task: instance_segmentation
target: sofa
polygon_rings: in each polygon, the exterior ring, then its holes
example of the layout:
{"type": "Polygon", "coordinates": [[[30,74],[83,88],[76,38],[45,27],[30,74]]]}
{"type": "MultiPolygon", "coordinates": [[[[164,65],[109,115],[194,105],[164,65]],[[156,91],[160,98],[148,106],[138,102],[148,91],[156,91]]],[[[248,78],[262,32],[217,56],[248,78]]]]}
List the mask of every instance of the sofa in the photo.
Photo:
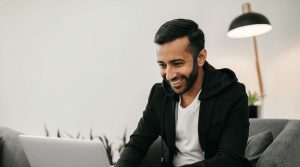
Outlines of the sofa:
{"type": "Polygon", "coordinates": [[[23,149],[21,143],[20,139],[18,137],[19,133],[20,135],[21,133],[12,129],[5,127],[0,127],[0,135],[2,138],[2,140],[0,144],[0,167],[30,167],[29,163],[27,159],[23,149]]]}
{"type": "MultiPolygon", "coordinates": [[[[251,137],[266,131],[271,131],[273,136],[273,141],[260,156],[256,163],[256,167],[295,167],[300,166],[300,120],[274,119],[250,119],[250,127],[249,136],[251,137]]],[[[30,167],[29,163],[23,150],[18,136],[21,133],[9,128],[5,127],[0,127],[0,138],[2,135],[2,140],[0,144],[0,167],[30,167]]],[[[146,156],[141,162],[140,167],[149,167],[149,165],[154,165],[159,164],[161,152],[161,144],[159,137],[151,146],[146,156]]],[[[164,146],[164,154],[167,159],[168,157],[168,151],[166,146],[164,146]]]]}
{"type": "MultiPolygon", "coordinates": [[[[272,141],[258,158],[258,159],[253,166],[258,167],[300,167],[300,120],[276,119],[250,119],[249,139],[250,138],[256,135],[263,133],[267,131],[271,131],[273,136],[272,141]]],[[[140,167],[158,166],[160,162],[161,152],[161,140],[159,137],[150,147],[145,157],[141,162],[140,167]]],[[[168,160],[168,150],[166,145],[164,143],[164,157],[168,160]]],[[[260,143],[263,144],[263,142],[260,143]]]]}

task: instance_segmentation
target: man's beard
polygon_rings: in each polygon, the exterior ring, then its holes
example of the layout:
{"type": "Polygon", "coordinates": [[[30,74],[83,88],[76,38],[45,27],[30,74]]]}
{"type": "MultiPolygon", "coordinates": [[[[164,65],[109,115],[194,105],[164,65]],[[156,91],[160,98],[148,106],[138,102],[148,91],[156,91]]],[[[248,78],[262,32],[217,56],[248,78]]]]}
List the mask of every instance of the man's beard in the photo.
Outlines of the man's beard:
{"type": "Polygon", "coordinates": [[[184,76],[182,76],[182,79],[186,80],[186,84],[184,86],[183,90],[182,90],[179,92],[175,90],[174,89],[171,85],[172,90],[178,94],[183,94],[190,90],[193,85],[194,85],[196,80],[197,80],[198,74],[198,70],[197,61],[194,61],[193,65],[193,69],[192,71],[188,77],[184,76]]]}

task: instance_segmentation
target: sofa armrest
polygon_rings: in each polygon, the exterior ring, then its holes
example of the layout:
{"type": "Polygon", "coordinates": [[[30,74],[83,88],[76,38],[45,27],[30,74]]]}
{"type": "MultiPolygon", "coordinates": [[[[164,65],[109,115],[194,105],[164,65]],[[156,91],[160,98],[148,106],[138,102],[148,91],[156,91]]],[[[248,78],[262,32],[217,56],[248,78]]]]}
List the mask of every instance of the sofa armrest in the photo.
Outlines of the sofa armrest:
{"type": "Polygon", "coordinates": [[[0,127],[0,136],[2,136],[2,155],[0,165],[2,167],[30,167],[29,163],[27,159],[21,144],[20,140],[18,136],[20,133],[9,128],[5,127],[0,127]]]}
{"type": "Polygon", "coordinates": [[[298,120],[293,120],[288,123],[279,135],[275,138],[273,142],[265,151],[261,156],[257,163],[256,167],[272,167],[276,166],[285,167],[293,167],[298,166],[300,165],[300,161],[299,157],[300,153],[300,121],[298,120]]]}

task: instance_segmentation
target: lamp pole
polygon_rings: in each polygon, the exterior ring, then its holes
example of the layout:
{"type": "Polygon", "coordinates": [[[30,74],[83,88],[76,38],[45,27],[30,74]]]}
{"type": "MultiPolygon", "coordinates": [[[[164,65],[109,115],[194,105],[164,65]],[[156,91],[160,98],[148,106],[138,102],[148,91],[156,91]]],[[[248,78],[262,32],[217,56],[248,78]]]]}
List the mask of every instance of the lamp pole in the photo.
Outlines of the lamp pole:
{"type": "Polygon", "coordinates": [[[255,52],[255,58],[256,68],[258,77],[260,92],[260,96],[261,102],[263,105],[263,101],[265,96],[263,83],[262,78],[260,67],[259,57],[257,45],[256,38],[254,35],[253,40],[253,41],[255,52]]]}
{"type": "MultiPolygon", "coordinates": [[[[261,105],[263,105],[264,98],[265,96],[263,82],[261,72],[259,58],[257,43],[256,38],[257,37],[253,36],[253,41],[255,53],[255,60],[256,68],[258,79],[260,91],[260,97],[261,105]]],[[[242,7],[243,13],[247,13],[251,12],[251,7],[250,3],[246,3],[242,5],[242,7]]]]}

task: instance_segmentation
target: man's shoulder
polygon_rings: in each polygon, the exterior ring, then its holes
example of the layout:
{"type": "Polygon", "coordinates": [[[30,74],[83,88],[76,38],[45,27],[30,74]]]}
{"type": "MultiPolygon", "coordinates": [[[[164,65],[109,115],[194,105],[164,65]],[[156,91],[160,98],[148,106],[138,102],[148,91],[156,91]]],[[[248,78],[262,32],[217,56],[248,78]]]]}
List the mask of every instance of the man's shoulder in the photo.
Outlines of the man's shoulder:
{"type": "Polygon", "coordinates": [[[163,83],[156,83],[152,86],[156,88],[154,89],[157,89],[159,91],[164,91],[162,84],[163,83]]]}
{"type": "Polygon", "coordinates": [[[162,85],[162,83],[155,83],[152,87],[151,91],[150,96],[155,96],[162,97],[166,95],[166,93],[162,85]]]}
{"type": "Polygon", "coordinates": [[[241,95],[245,95],[246,93],[246,88],[244,84],[240,82],[236,81],[238,82],[235,82],[233,83],[231,88],[233,89],[231,91],[241,95]]]}
{"type": "Polygon", "coordinates": [[[220,100],[229,104],[234,104],[241,100],[242,99],[246,99],[247,96],[245,88],[245,85],[239,82],[234,82],[225,90],[221,93],[219,95],[219,100],[220,100]]]}

